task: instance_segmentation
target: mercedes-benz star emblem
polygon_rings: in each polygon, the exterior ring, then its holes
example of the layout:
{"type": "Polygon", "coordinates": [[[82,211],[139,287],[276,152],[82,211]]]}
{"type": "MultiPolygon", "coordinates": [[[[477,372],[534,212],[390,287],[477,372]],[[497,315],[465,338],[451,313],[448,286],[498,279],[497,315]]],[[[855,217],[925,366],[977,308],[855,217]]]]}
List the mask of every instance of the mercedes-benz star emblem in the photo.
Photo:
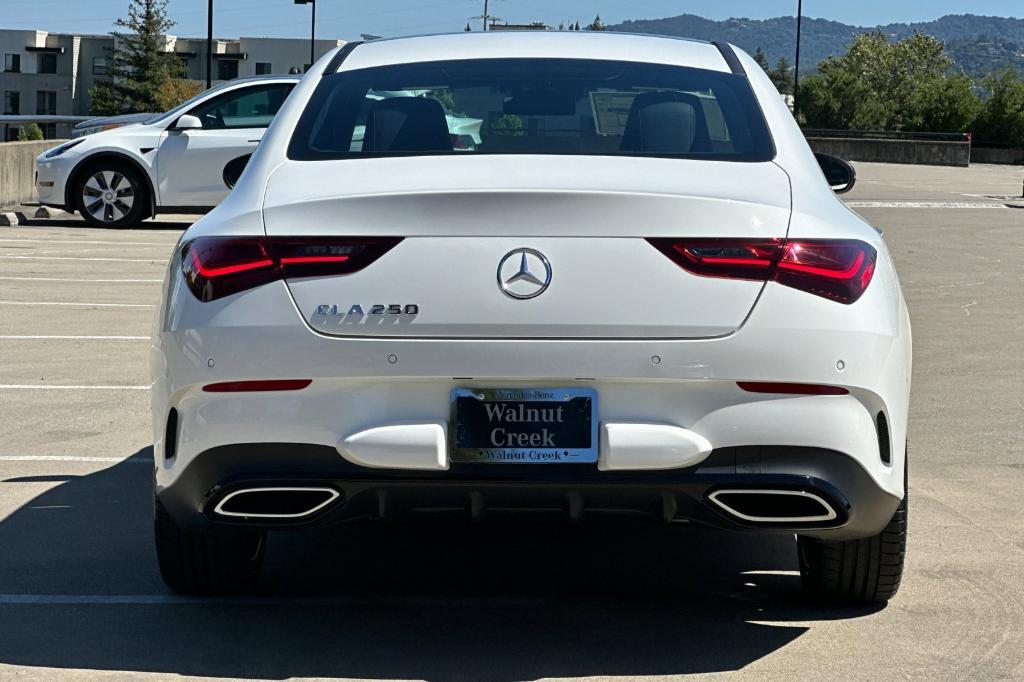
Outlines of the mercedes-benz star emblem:
{"type": "Polygon", "coordinates": [[[503,257],[498,266],[497,279],[499,287],[503,293],[512,298],[523,300],[535,297],[544,292],[550,284],[552,276],[552,268],[546,257],[538,251],[530,248],[519,248],[510,252],[503,257]]]}

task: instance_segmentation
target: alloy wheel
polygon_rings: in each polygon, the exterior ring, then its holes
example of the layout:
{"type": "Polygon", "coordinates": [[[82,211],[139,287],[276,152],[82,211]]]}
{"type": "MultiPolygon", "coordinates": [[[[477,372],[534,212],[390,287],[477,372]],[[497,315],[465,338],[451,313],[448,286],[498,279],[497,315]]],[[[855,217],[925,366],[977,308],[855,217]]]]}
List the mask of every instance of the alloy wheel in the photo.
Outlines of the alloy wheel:
{"type": "Polygon", "coordinates": [[[120,220],[130,212],[136,197],[135,189],[131,181],[118,171],[103,170],[92,174],[86,182],[82,191],[84,208],[96,219],[104,222],[111,223],[120,220]]]}

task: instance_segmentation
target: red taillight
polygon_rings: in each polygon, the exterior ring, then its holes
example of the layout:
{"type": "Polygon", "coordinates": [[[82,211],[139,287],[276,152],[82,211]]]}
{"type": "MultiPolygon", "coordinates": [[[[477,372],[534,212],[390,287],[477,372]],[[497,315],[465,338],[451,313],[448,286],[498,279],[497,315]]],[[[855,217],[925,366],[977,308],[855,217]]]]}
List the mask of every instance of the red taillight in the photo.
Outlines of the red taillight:
{"type": "Polygon", "coordinates": [[[782,240],[704,239],[683,240],[669,239],[650,239],[648,241],[683,268],[695,274],[704,276],[761,280],[767,279],[772,267],[777,259],[782,240]]]}
{"type": "Polygon", "coordinates": [[[876,250],[866,243],[854,240],[788,240],[702,239],[671,239],[659,238],[647,240],[681,267],[692,273],[703,276],[761,281],[774,280],[784,285],[846,304],[853,303],[864,293],[874,273],[876,250]]]}
{"type": "Polygon", "coordinates": [[[773,382],[736,382],[743,391],[758,393],[789,394],[802,395],[849,395],[848,389],[842,387],[829,385],[773,382]]]}
{"type": "Polygon", "coordinates": [[[779,283],[843,303],[849,304],[859,299],[869,284],[873,275],[876,257],[876,250],[866,243],[853,240],[794,240],[786,243],[775,273],[774,279],[779,283]]]}
{"type": "Polygon", "coordinates": [[[252,392],[301,390],[307,387],[312,383],[312,379],[289,379],[287,380],[253,380],[213,383],[205,385],[202,390],[206,392],[252,392]]]}
{"type": "Polygon", "coordinates": [[[285,278],[294,278],[351,274],[364,268],[383,255],[400,242],[402,238],[348,238],[322,237],[318,238],[296,237],[271,237],[270,242],[270,250],[274,259],[278,262],[285,278]]]}
{"type": "Polygon", "coordinates": [[[266,238],[258,237],[200,237],[185,244],[182,249],[182,270],[190,289],[199,300],[207,302],[280,279],[351,274],[369,265],[401,241],[400,237],[370,238],[299,237],[266,238]]]}

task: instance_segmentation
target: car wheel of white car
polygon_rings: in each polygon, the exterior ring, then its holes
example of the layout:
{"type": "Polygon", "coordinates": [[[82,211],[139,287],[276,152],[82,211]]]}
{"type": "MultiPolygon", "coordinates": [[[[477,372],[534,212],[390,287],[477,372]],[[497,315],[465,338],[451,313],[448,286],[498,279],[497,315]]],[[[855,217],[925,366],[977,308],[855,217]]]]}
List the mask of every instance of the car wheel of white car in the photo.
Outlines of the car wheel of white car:
{"type": "Polygon", "coordinates": [[[907,467],[904,468],[904,496],[886,527],[877,535],[861,539],[842,541],[824,541],[798,535],[798,550],[801,578],[805,590],[817,598],[841,602],[867,604],[882,604],[894,597],[900,586],[906,556],[908,508],[907,467]]]}
{"type": "Polygon", "coordinates": [[[99,162],[88,167],[79,174],[74,193],[78,212],[86,222],[93,226],[121,228],[131,225],[142,219],[147,201],[145,185],[135,170],[127,164],[113,160],[99,162]]]}

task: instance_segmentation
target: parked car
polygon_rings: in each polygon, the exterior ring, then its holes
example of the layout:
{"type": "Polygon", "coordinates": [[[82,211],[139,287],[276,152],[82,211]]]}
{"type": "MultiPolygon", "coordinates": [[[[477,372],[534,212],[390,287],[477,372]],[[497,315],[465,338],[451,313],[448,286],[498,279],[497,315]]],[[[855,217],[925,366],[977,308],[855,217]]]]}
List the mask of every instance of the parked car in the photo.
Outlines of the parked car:
{"type": "Polygon", "coordinates": [[[91,226],[124,227],[160,213],[207,211],[221,201],[230,189],[223,178],[225,166],[234,159],[251,152],[301,76],[261,76],[231,80],[208,90],[169,111],[138,122],[79,137],[47,151],[37,158],[37,189],[41,204],[78,212],[91,226]]]}
{"type": "Polygon", "coordinates": [[[76,138],[101,132],[132,124],[144,122],[158,115],[154,113],[134,113],[121,115],[97,117],[82,122],[75,125],[72,130],[71,137],[76,138]]]}
{"type": "Polygon", "coordinates": [[[884,603],[899,588],[906,540],[906,437],[911,368],[911,327],[892,259],[880,233],[834,196],[853,185],[852,167],[832,157],[816,158],[770,79],[751,57],[731,45],[627,34],[494,32],[408,38],[345,45],[317,62],[285,103],[228,199],[185,231],[169,265],[151,351],[156,547],[163,578],[175,591],[195,593],[256,589],[267,532],[294,527],[452,511],[481,521],[491,514],[547,512],[575,522],[630,514],[659,521],[796,536],[805,588],[821,598],[884,603]],[[453,137],[452,115],[480,122],[469,143],[453,137]]]}

